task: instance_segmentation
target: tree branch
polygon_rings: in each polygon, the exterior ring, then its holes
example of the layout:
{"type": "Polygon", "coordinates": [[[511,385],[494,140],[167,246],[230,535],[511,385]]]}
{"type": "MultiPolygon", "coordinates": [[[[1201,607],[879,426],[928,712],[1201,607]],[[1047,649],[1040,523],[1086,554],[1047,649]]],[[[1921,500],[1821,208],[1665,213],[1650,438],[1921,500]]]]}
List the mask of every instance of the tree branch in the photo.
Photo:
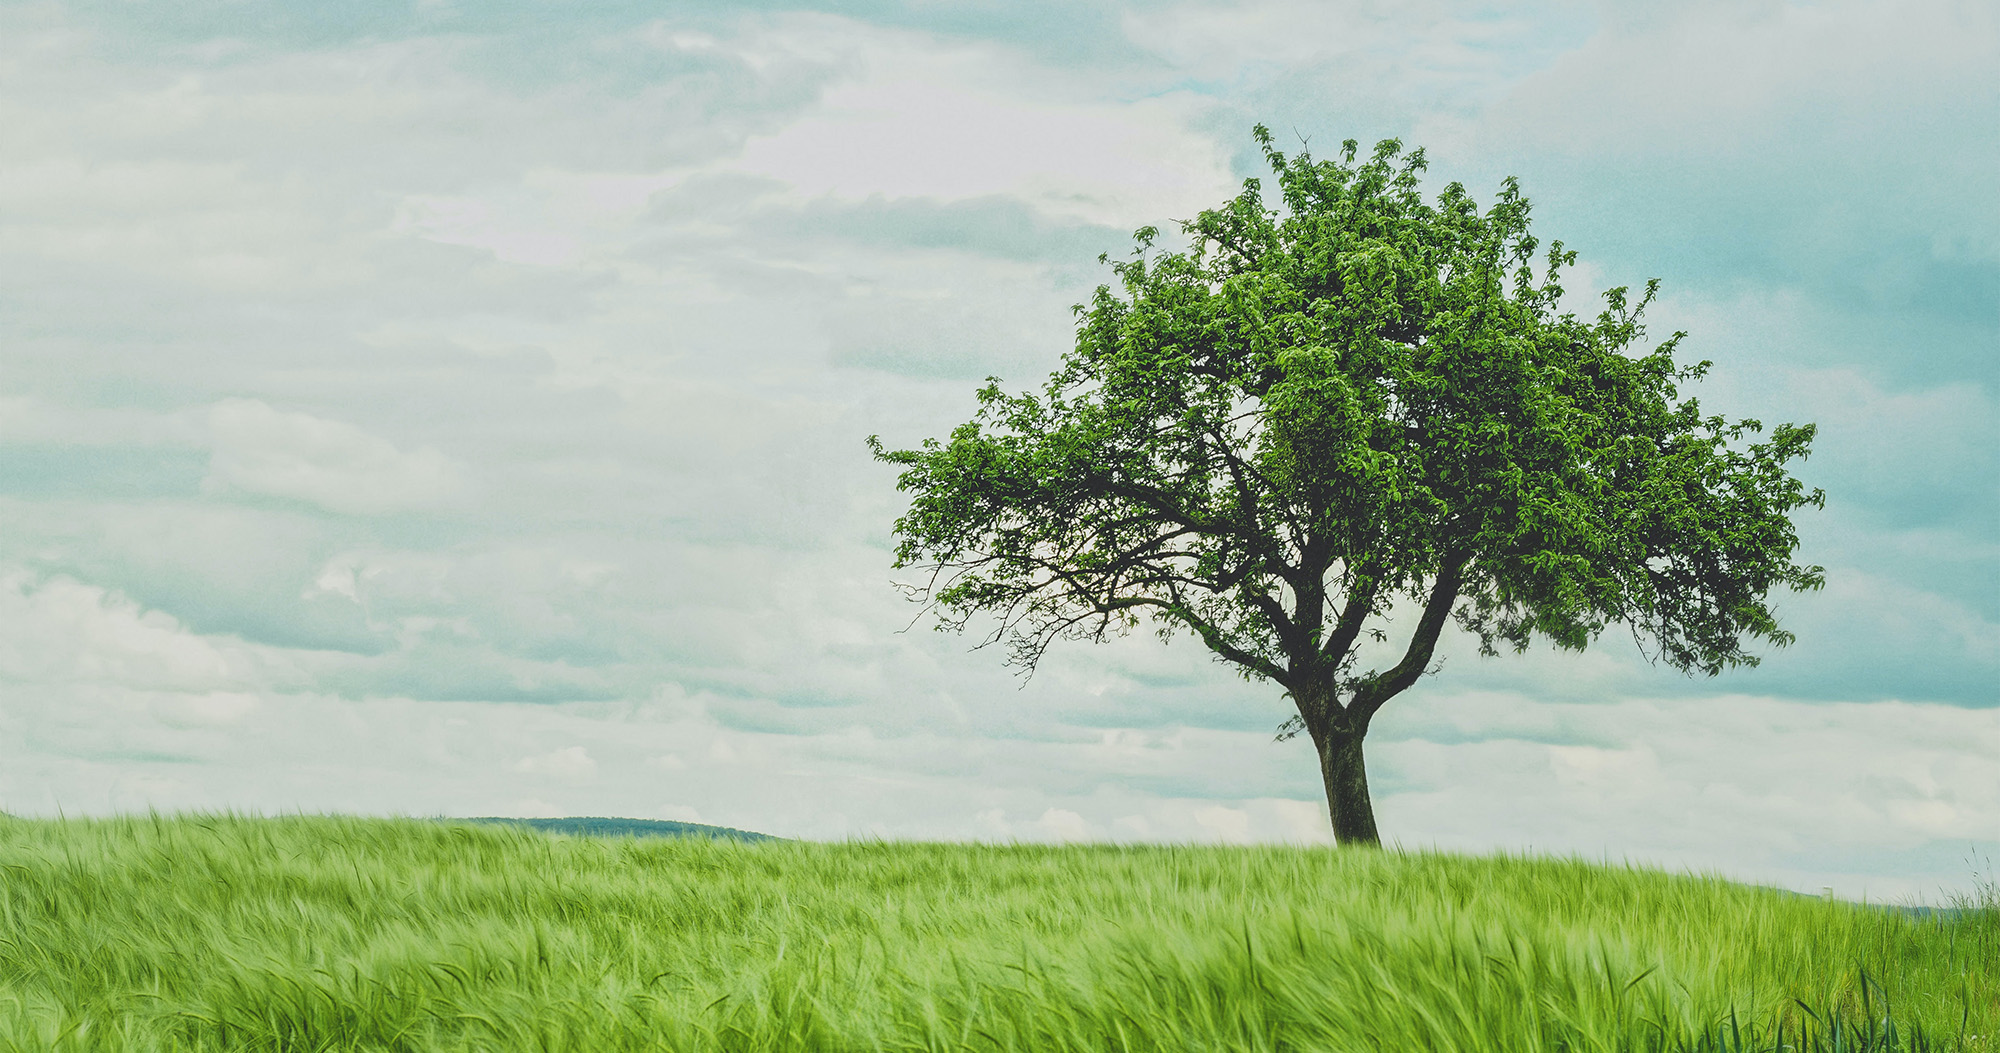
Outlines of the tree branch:
{"type": "Polygon", "coordinates": [[[1358,575],[1355,587],[1349,593],[1348,598],[1332,632],[1323,645],[1318,656],[1322,663],[1338,664],[1346,656],[1358,637],[1369,614],[1373,612],[1375,599],[1379,587],[1373,575],[1358,575]]]}
{"type": "Polygon", "coordinates": [[[1210,649],[1223,657],[1274,681],[1290,691],[1293,687],[1293,679],[1288,672],[1269,660],[1228,643],[1218,628],[1193,613],[1178,597],[1171,603],[1149,597],[1136,601],[1141,604],[1161,607],[1199,635],[1210,649]]]}
{"type": "MultiPolygon", "coordinates": [[[[1250,483],[1250,476],[1259,476],[1258,482],[1269,488],[1269,482],[1261,477],[1255,466],[1246,464],[1219,432],[1212,430],[1203,434],[1205,439],[1212,440],[1230,474],[1245,513],[1254,521],[1259,506],[1250,483]]],[[[1280,508],[1294,531],[1298,532],[1300,527],[1290,510],[1280,508]]]]}
{"type": "Polygon", "coordinates": [[[1468,555],[1460,552],[1448,553],[1435,581],[1418,625],[1413,633],[1404,657],[1396,666],[1384,673],[1369,677],[1356,693],[1350,707],[1364,723],[1388,700],[1414,684],[1429,665],[1437,639],[1457,597],[1468,555]]]}

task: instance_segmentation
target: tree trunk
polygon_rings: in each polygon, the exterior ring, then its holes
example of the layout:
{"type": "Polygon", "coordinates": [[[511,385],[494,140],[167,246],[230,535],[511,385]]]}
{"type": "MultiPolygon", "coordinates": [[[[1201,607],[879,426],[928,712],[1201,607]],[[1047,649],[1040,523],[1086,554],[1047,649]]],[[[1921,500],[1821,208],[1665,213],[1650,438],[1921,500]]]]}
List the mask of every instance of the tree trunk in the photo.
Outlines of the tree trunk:
{"type": "Polygon", "coordinates": [[[1341,845],[1379,847],[1380,843],[1369,794],[1363,751],[1364,730],[1356,732],[1333,730],[1315,736],[1335,839],[1341,845]]]}

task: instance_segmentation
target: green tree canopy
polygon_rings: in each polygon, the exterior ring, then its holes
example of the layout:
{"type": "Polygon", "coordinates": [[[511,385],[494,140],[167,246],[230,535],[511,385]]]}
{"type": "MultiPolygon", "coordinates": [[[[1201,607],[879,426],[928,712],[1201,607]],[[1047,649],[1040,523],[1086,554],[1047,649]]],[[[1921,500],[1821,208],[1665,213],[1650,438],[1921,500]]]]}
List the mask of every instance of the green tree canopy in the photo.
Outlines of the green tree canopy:
{"type": "Polygon", "coordinates": [[[1760,422],[1705,416],[1675,386],[1702,376],[1709,364],[1675,365],[1676,335],[1646,352],[1635,348],[1657,280],[1636,299],[1614,287],[1594,320],[1558,312],[1561,274],[1576,258],[1557,241],[1539,259],[1526,199],[1512,178],[1484,211],[1456,182],[1430,202],[1419,191],[1424,154],[1385,140],[1362,162],[1351,139],[1335,161],[1280,154],[1263,126],[1254,132],[1276,177],[1283,208],[1270,208],[1256,179],[1231,201],[1182,224],[1190,249],[1158,252],[1154,227],[1136,232],[1137,250],[1078,312],[1078,340],[1040,393],[1008,394],[990,377],[973,420],[915,450],[870,449],[896,466],[912,506],[897,522],[897,565],[929,572],[911,591],[949,631],[991,614],[1015,664],[1030,672],[1055,638],[1102,639],[1152,620],[1163,638],[1186,629],[1248,677],[1277,683],[1297,710],[1282,731],[1309,733],[1318,751],[1335,834],[1341,842],[1378,843],[1360,745],[1374,712],[1425,674],[1448,619],[1477,636],[1486,655],[1540,638],[1580,650],[1613,623],[1628,625],[1648,656],[1693,674],[1758,663],[1746,642],[1790,643],[1765,598],[1774,587],[1819,588],[1823,568],[1796,564],[1791,510],[1824,501],[1784,469],[1807,454],[1814,426],[1778,425],[1763,442],[1760,422]],[[1404,640],[1381,668],[1361,668],[1358,644],[1394,629],[1404,640]]]}

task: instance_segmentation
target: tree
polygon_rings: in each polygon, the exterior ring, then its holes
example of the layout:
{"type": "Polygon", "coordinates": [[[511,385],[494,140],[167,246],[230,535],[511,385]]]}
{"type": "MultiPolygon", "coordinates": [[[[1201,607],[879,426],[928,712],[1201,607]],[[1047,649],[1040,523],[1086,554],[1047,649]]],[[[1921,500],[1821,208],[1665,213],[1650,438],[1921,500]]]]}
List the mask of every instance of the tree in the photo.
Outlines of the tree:
{"type": "Polygon", "coordinates": [[[1157,228],[1139,229],[1134,253],[1077,313],[1078,339],[1041,394],[1008,394],[989,376],[973,420],[915,450],[888,451],[871,436],[875,458],[898,466],[912,506],[897,522],[896,566],[928,570],[925,584],[905,586],[945,630],[962,631],[976,613],[998,619],[988,642],[1009,641],[1009,662],[1030,674],[1053,640],[1123,634],[1150,617],[1164,640],[1185,629],[1248,678],[1276,682],[1295,706],[1279,738],[1305,731],[1316,748],[1336,840],[1379,845],[1361,745],[1376,712],[1428,672],[1448,619],[1475,635],[1485,656],[1541,638],[1580,650],[1612,623],[1628,625],[1645,655],[1693,675],[1758,662],[1745,640],[1790,644],[1765,598],[1773,588],[1818,589],[1823,568],[1790,562],[1798,543],[1788,512],[1824,502],[1783,467],[1807,455],[1815,426],[1779,425],[1760,443],[1761,423],[1703,415],[1675,386],[1702,376],[1710,364],[1675,365],[1679,333],[1645,353],[1634,350],[1657,280],[1634,302],[1624,287],[1609,290],[1594,321],[1558,311],[1561,272],[1576,256],[1551,243],[1538,276],[1529,202],[1511,177],[1484,212],[1457,182],[1428,203],[1418,189],[1425,156],[1384,140],[1364,162],[1350,139],[1336,162],[1281,154],[1262,125],[1254,133],[1277,179],[1283,210],[1268,207],[1254,178],[1235,199],[1180,225],[1192,247],[1156,252],[1157,228]],[[1386,642],[1391,628],[1403,639],[1375,669],[1358,667],[1364,638],[1386,642]]]}

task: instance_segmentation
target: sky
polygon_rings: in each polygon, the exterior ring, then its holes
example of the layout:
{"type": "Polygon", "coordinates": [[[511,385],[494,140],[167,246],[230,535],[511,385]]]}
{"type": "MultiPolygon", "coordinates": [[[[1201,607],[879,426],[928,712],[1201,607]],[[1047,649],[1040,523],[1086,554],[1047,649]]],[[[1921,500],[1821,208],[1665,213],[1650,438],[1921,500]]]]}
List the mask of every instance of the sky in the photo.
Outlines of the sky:
{"type": "Polygon", "coordinates": [[[1037,387],[1073,342],[1073,315],[1142,226],[1191,218],[1263,171],[1250,128],[1319,154],[1392,136],[1427,150],[1431,190],[1459,180],[1485,201],[1513,174],[1535,205],[1535,233],[1578,250],[1572,297],[1662,279],[1649,330],[1715,367],[1689,394],[1728,416],[1818,423],[1814,454],[1796,472],[1828,499],[1797,514],[1801,561],[1826,567],[1823,591],[1777,597],[1795,645],[1711,680],[1650,664],[1618,628],[1587,651],[1481,657],[1462,634],[1440,644],[1445,668],[1384,708],[1367,743],[1383,838],[1406,849],[1578,855],[1877,901],[1940,902],[1992,880],[2000,845],[2000,10],[1982,0],[1798,3],[981,0],[721,3],[420,0],[332,4],[135,0],[0,4],[0,809],[25,817],[189,810],[668,818],[812,839],[1330,843],[1323,793],[1307,741],[1273,741],[1289,705],[1273,685],[1245,682],[1186,637],[1058,645],[1025,682],[973,638],[932,632],[894,586],[895,468],[871,460],[865,437],[908,448],[971,418],[981,378],[1037,387]]]}

